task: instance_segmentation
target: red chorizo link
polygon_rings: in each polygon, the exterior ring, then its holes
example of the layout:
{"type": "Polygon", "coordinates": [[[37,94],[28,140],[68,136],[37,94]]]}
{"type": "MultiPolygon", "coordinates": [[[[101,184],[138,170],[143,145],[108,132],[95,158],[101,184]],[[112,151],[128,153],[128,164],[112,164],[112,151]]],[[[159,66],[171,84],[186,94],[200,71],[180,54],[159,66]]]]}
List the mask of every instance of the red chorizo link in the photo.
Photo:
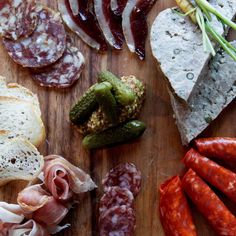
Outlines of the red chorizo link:
{"type": "Polygon", "coordinates": [[[203,156],[193,149],[191,149],[186,155],[183,159],[183,161],[186,166],[187,167],[192,169],[199,175],[208,182],[214,186],[221,191],[233,201],[236,202],[236,174],[233,172],[221,166],[207,158],[203,156]]]}
{"type": "Polygon", "coordinates": [[[166,236],[195,236],[197,235],[195,226],[193,222],[190,210],[185,196],[181,186],[181,179],[177,176],[175,176],[163,183],[160,187],[160,203],[159,207],[160,213],[160,217],[164,230],[166,236]]]}
{"type": "Polygon", "coordinates": [[[196,140],[195,143],[197,149],[202,155],[226,161],[227,162],[236,162],[236,138],[225,138],[217,137],[215,138],[205,138],[196,140]]]}
{"type": "Polygon", "coordinates": [[[236,236],[236,219],[234,215],[230,212],[224,204],[210,188],[191,168],[185,175],[182,180],[182,186],[184,190],[188,195],[197,207],[198,209],[207,220],[217,234],[221,236],[236,236]]]}

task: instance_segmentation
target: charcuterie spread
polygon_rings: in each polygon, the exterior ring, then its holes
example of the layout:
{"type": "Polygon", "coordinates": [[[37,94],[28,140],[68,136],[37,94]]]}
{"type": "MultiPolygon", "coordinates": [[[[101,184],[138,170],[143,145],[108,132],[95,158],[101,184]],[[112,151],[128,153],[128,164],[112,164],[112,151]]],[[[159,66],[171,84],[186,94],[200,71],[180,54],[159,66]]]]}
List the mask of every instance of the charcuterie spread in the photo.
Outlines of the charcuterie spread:
{"type": "Polygon", "coordinates": [[[234,206],[236,202],[236,149],[235,126],[233,108],[224,114],[232,113],[230,123],[220,123],[224,118],[215,122],[207,132],[202,133],[222,112],[236,98],[236,42],[230,32],[236,33],[236,0],[172,0],[176,7],[170,1],[152,0],[55,0],[50,1],[24,0],[0,0],[0,37],[2,43],[0,65],[0,107],[0,236],[48,236],[63,233],[67,235],[131,236],[140,235],[193,236],[207,235],[236,236],[236,215],[234,206]],[[162,72],[166,80],[161,81],[159,76],[162,72]],[[147,52],[153,52],[152,62],[147,52]],[[154,59],[158,64],[158,70],[154,66],[154,59]],[[139,61],[147,58],[146,62],[139,61]]]}
{"type": "Polygon", "coordinates": [[[125,163],[117,166],[109,172],[103,180],[104,195],[100,200],[99,210],[100,216],[99,215],[100,233],[101,236],[112,235],[134,235],[136,220],[134,208],[134,197],[136,197],[140,191],[141,185],[141,174],[134,164],[129,163],[125,163]]]}

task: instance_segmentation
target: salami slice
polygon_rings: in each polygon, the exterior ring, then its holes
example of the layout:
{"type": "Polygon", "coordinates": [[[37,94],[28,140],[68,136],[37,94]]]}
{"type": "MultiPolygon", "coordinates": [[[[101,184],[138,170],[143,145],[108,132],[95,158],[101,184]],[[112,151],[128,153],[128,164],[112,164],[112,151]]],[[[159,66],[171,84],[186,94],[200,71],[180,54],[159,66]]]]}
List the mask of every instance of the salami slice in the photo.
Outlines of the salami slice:
{"type": "Polygon", "coordinates": [[[133,194],[127,189],[123,189],[119,187],[109,187],[107,191],[103,196],[100,201],[100,204],[99,211],[101,215],[109,209],[115,206],[120,206],[125,205],[125,206],[133,208],[133,204],[134,198],[133,194]]]}
{"type": "Polygon", "coordinates": [[[236,219],[233,215],[227,208],[224,204],[217,196],[201,178],[191,169],[185,174],[182,180],[182,186],[184,190],[197,207],[198,209],[207,220],[217,234],[221,236],[232,236],[236,235],[236,219]]]}
{"type": "Polygon", "coordinates": [[[123,205],[124,206],[116,206],[111,208],[103,214],[101,215],[99,220],[100,228],[100,236],[109,236],[107,235],[116,236],[130,236],[134,235],[135,225],[136,220],[135,217],[134,211],[133,209],[123,205]]]}
{"type": "Polygon", "coordinates": [[[161,222],[165,233],[165,235],[172,236],[180,235],[197,236],[196,228],[193,222],[192,216],[185,196],[181,186],[181,181],[178,176],[174,176],[163,183],[160,187],[160,201],[159,205],[160,215],[161,222]]]}
{"type": "Polygon", "coordinates": [[[225,138],[217,137],[215,138],[205,138],[199,139],[195,141],[195,144],[198,150],[202,155],[213,158],[222,160],[228,162],[236,162],[236,138],[225,138]]]}
{"type": "Polygon", "coordinates": [[[23,67],[36,68],[47,66],[54,63],[60,58],[61,58],[66,48],[66,33],[60,17],[60,13],[56,13],[50,9],[44,7],[38,14],[39,19],[37,27],[34,32],[30,37],[22,39],[15,41],[4,39],[3,42],[11,58],[17,63],[23,66],[23,67]]]}
{"type": "Polygon", "coordinates": [[[63,55],[56,63],[51,66],[42,68],[37,70],[31,70],[32,77],[33,77],[35,81],[39,83],[41,86],[61,88],[66,88],[72,86],[79,78],[84,67],[84,58],[82,54],[79,50],[78,48],[72,46],[71,41],[72,40],[67,40],[67,47],[63,55]]]}
{"type": "Polygon", "coordinates": [[[0,36],[14,40],[20,39],[18,38],[22,37],[26,37],[32,34],[36,27],[37,26],[38,16],[37,12],[39,9],[36,4],[36,0],[21,1],[17,0],[1,0],[0,5],[0,36]]]}
{"type": "Polygon", "coordinates": [[[192,169],[199,175],[208,182],[217,188],[221,191],[233,201],[236,202],[236,174],[231,171],[226,169],[222,167],[216,163],[201,155],[193,149],[191,149],[186,155],[183,160],[184,163],[187,167],[192,169]]]}
{"type": "Polygon", "coordinates": [[[124,163],[119,165],[113,169],[108,173],[103,181],[104,191],[108,191],[109,187],[118,186],[122,188],[126,188],[132,192],[134,196],[137,196],[141,188],[141,172],[137,169],[135,165],[130,163],[124,163]]]}

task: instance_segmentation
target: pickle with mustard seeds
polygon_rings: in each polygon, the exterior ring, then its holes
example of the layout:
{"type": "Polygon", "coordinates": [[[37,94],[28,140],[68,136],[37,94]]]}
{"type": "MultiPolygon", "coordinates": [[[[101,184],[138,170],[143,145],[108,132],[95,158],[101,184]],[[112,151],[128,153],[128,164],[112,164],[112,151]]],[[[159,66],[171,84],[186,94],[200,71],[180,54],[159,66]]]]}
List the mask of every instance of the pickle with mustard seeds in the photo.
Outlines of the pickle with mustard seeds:
{"type": "Polygon", "coordinates": [[[107,118],[107,120],[113,124],[115,124],[118,122],[117,107],[116,99],[115,98],[111,91],[112,87],[112,85],[108,82],[103,82],[99,84],[98,84],[94,87],[94,91],[96,99],[101,109],[105,114],[107,118]]]}
{"type": "Polygon", "coordinates": [[[117,144],[128,142],[133,140],[139,137],[143,134],[146,129],[146,125],[142,122],[137,120],[133,120],[118,126],[106,130],[100,133],[92,134],[87,135],[83,140],[83,146],[88,149],[96,149],[105,147],[117,144]]]}
{"type": "Polygon", "coordinates": [[[90,116],[98,106],[98,101],[97,103],[96,97],[94,91],[94,87],[98,84],[95,84],[87,90],[87,92],[81,97],[77,103],[71,110],[69,115],[71,122],[77,125],[83,124],[83,123],[87,121],[90,116]]]}
{"type": "Polygon", "coordinates": [[[119,103],[124,106],[133,103],[136,97],[134,92],[123,82],[113,74],[112,73],[108,71],[104,71],[104,72],[99,73],[98,77],[98,81],[99,83],[104,82],[108,82],[112,85],[114,94],[117,101],[119,103]]]}

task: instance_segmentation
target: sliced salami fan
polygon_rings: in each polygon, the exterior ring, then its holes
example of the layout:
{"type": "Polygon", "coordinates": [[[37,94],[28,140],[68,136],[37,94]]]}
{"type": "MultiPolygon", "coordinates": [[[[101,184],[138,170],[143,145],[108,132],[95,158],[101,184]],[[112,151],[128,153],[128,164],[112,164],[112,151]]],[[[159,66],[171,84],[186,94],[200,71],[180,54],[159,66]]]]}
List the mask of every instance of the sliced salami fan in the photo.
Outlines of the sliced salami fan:
{"type": "Polygon", "coordinates": [[[124,189],[125,188],[131,191],[135,197],[139,193],[141,186],[141,172],[137,169],[135,165],[130,163],[125,163],[119,165],[113,169],[108,173],[103,181],[104,190],[106,193],[109,189],[109,187],[119,186],[119,187],[124,189]]]}
{"type": "Polygon", "coordinates": [[[71,41],[67,39],[67,47],[63,55],[54,65],[47,67],[35,70],[31,70],[31,73],[35,81],[39,83],[42,86],[50,87],[65,88],[72,86],[79,78],[83,69],[84,65],[84,58],[82,54],[79,50],[79,49],[71,45],[71,41]]]}
{"type": "Polygon", "coordinates": [[[135,217],[134,210],[133,209],[126,206],[116,206],[111,208],[102,215],[101,216],[99,220],[100,228],[100,236],[106,236],[110,235],[115,236],[115,235],[120,236],[130,236],[134,235],[135,225],[136,219],[135,221],[135,217]]]}
{"type": "Polygon", "coordinates": [[[128,207],[129,207],[133,208],[133,204],[134,198],[133,194],[127,189],[123,189],[119,187],[109,187],[107,191],[103,196],[100,201],[100,204],[99,211],[101,215],[111,208],[115,206],[120,206],[125,205],[128,207]]]}
{"type": "Polygon", "coordinates": [[[38,17],[37,10],[38,12],[40,7],[37,7],[36,2],[36,0],[21,1],[17,0],[1,0],[0,5],[0,36],[14,40],[20,39],[18,38],[22,37],[26,37],[32,34],[35,29],[37,25],[38,19],[38,17]]]}
{"type": "Polygon", "coordinates": [[[115,15],[120,16],[121,16],[123,12],[128,0],[111,0],[111,9],[114,13],[115,15]]]}
{"type": "Polygon", "coordinates": [[[34,32],[30,37],[22,39],[15,41],[4,39],[3,42],[11,58],[17,63],[23,66],[23,67],[36,68],[47,66],[56,62],[60,58],[61,58],[66,48],[66,33],[60,17],[60,13],[57,13],[45,7],[43,7],[41,11],[37,14],[39,18],[37,27],[34,32]]]}

